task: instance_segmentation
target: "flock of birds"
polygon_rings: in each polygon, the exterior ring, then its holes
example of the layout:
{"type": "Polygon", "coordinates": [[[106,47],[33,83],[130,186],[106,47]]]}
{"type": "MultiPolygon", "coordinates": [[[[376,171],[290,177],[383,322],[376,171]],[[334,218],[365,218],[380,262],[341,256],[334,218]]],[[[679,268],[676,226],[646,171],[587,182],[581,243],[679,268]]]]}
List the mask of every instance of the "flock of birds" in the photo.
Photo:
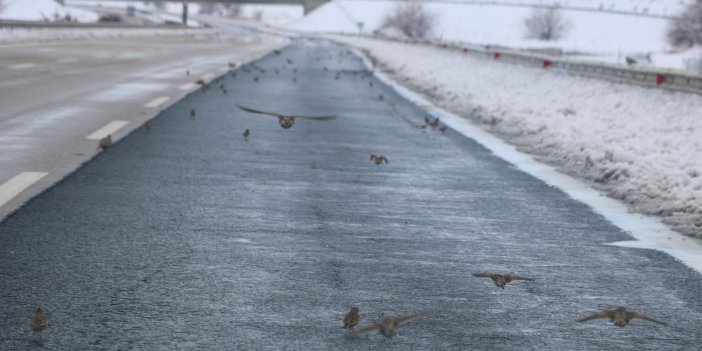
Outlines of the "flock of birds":
{"type": "MultiPolygon", "coordinates": [[[[355,329],[361,319],[359,307],[352,307],[343,319],[343,328],[349,329],[345,336],[350,337],[377,330],[386,337],[395,336],[400,325],[413,320],[433,315],[441,312],[440,310],[422,311],[414,312],[393,317],[387,317],[355,329]]],[[[584,322],[596,319],[609,319],[615,326],[624,327],[633,319],[640,319],[664,325],[666,323],[635,311],[627,310],[624,306],[596,312],[575,321],[584,322]]],[[[245,106],[236,103],[237,108],[245,112],[277,118],[280,126],[284,129],[290,129],[294,124],[296,119],[303,119],[317,121],[323,121],[335,119],[335,115],[308,116],[267,111],[245,106]]],[[[479,278],[487,278],[492,280],[496,287],[504,289],[506,285],[515,281],[535,281],[535,279],[511,274],[500,274],[489,272],[480,272],[471,274],[479,278]]],[[[30,329],[34,332],[40,332],[46,329],[48,325],[48,319],[40,307],[29,320],[30,329]]],[[[426,116],[420,128],[438,128],[444,134],[447,130],[447,125],[441,125],[439,119],[426,116]]],[[[240,67],[242,71],[249,73],[265,74],[267,70],[254,64],[240,67]]],[[[370,161],[377,165],[390,163],[385,155],[371,154],[370,161]]],[[[98,149],[106,149],[113,143],[109,134],[98,142],[98,149]]],[[[201,79],[197,83],[204,93],[210,89],[210,84],[201,79]]],[[[252,134],[248,127],[242,135],[246,140],[252,134]]],[[[223,94],[229,93],[223,83],[218,86],[223,94]]],[[[143,126],[148,134],[152,128],[147,121],[143,126]]],[[[197,114],[195,109],[190,109],[190,118],[194,119],[197,114]]],[[[288,65],[292,65],[294,61],[287,57],[285,61],[288,65]]],[[[341,79],[338,71],[334,77],[335,81],[341,79]]],[[[257,83],[261,78],[257,74],[253,80],[257,83]]],[[[373,89],[374,83],[369,80],[368,86],[373,89]]],[[[275,55],[281,55],[282,51],[274,50],[275,55]]],[[[233,63],[229,63],[230,69],[237,66],[233,63]]],[[[377,99],[384,100],[382,93],[377,99]]],[[[231,72],[232,77],[236,77],[236,72],[231,72]]],[[[293,68],[292,72],[297,73],[297,68],[293,68]]],[[[328,71],[327,67],[323,66],[324,72],[328,71]]],[[[274,72],[278,74],[279,70],[275,68],[274,72]]],[[[293,82],[297,81],[297,77],[293,77],[293,82]]],[[[189,76],[189,70],[185,73],[189,76]]]]}

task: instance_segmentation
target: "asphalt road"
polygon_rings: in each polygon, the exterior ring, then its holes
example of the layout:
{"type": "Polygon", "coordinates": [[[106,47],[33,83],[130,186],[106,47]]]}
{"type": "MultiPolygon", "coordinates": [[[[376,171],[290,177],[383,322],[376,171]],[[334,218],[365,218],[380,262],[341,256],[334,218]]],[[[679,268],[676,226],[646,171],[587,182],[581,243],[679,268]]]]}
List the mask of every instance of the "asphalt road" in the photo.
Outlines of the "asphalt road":
{"type": "Polygon", "coordinates": [[[138,129],[0,223],[0,349],[113,350],[591,350],[697,350],[702,337],[702,278],[663,252],[602,245],[631,238],[581,204],[491,154],[481,146],[455,132],[420,128],[425,114],[376,81],[372,88],[360,60],[337,46],[301,42],[255,63],[266,72],[239,70],[221,81],[229,92],[224,95],[215,82],[208,92],[196,91],[154,118],[150,134],[138,129]],[[363,325],[389,315],[441,308],[440,314],[406,323],[393,339],[374,333],[343,339],[342,318],[351,305],[360,307],[363,325]],[[604,319],[581,324],[574,321],[596,310],[623,305],[668,322],[667,327],[635,319],[625,328],[617,328],[604,319]],[[297,121],[291,129],[283,130],[274,118],[250,114],[234,108],[236,102],[256,108],[299,114],[338,114],[335,121],[297,121]],[[501,290],[488,281],[470,276],[475,271],[515,272],[538,280],[514,283],[501,290]],[[42,336],[29,334],[27,320],[37,305],[45,309],[51,322],[42,336]],[[371,152],[386,155],[391,163],[377,166],[369,162],[371,152]],[[252,133],[247,141],[240,134],[248,127],[252,133]]]}
{"type": "Polygon", "coordinates": [[[161,110],[197,88],[195,81],[204,77],[208,80],[229,69],[228,62],[245,61],[285,44],[285,41],[237,27],[229,20],[229,26],[216,29],[162,29],[154,34],[149,34],[150,28],[92,30],[97,36],[91,39],[72,39],[71,32],[80,33],[80,29],[57,30],[68,39],[51,42],[21,42],[0,44],[0,157],[0,185],[22,172],[45,172],[49,174],[4,206],[0,197],[0,219],[8,214],[27,200],[61,179],[95,155],[96,140],[86,138],[113,121],[125,121],[126,125],[111,134],[117,140],[156,115],[161,110]],[[161,103],[148,105],[162,98],[161,103]],[[110,36],[103,33],[115,32],[110,36]]]}

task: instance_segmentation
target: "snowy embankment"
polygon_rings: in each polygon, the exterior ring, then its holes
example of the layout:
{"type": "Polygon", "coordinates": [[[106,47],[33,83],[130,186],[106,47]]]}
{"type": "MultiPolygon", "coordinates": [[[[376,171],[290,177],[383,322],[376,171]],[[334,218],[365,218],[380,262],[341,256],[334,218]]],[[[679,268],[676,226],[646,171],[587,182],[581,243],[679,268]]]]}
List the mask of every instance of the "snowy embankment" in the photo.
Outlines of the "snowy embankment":
{"type": "Polygon", "coordinates": [[[159,38],[176,37],[191,38],[195,39],[200,38],[205,38],[210,39],[223,36],[224,32],[219,29],[210,28],[204,29],[168,28],[91,28],[87,29],[81,28],[0,28],[0,44],[19,43],[43,43],[70,40],[92,40],[134,38],[152,37],[159,38]]]}
{"type": "Polygon", "coordinates": [[[364,50],[396,79],[414,90],[422,93],[443,108],[468,118],[543,161],[557,165],[562,171],[590,181],[593,186],[629,204],[634,211],[661,216],[665,222],[678,231],[691,236],[702,237],[702,115],[702,96],[634,86],[482,59],[428,46],[345,36],[330,36],[336,40],[364,50]]]}

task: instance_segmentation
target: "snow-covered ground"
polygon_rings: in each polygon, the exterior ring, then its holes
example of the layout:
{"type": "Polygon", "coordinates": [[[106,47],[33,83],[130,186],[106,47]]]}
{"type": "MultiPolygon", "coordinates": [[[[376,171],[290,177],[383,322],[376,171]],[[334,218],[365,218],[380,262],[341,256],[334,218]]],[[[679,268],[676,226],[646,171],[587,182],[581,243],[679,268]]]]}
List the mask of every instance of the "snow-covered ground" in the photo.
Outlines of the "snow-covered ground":
{"type": "MultiPolygon", "coordinates": [[[[685,68],[684,60],[699,56],[698,51],[684,52],[672,52],[666,40],[666,32],[669,25],[669,19],[593,11],[562,10],[563,14],[572,24],[572,28],[563,39],[551,42],[525,38],[524,21],[532,11],[530,7],[475,4],[468,0],[466,3],[424,3],[427,9],[437,15],[438,23],[433,35],[441,40],[479,45],[495,45],[516,48],[540,48],[544,47],[559,48],[568,53],[583,53],[588,59],[625,64],[625,56],[641,56],[651,53],[652,65],[671,68],[685,68]]],[[[394,1],[372,0],[335,0],[322,6],[304,18],[289,25],[288,28],[305,32],[314,32],[370,34],[379,29],[385,16],[398,4],[394,1]],[[360,30],[359,23],[364,23],[360,30]]],[[[647,7],[679,13],[687,1],[676,1],[644,0],[636,2],[632,0],[628,2],[617,2],[622,9],[625,3],[632,8],[647,7]]],[[[589,4],[594,9],[601,3],[605,5],[615,2],[601,1],[571,0],[570,4],[581,6],[589,4]]],[[[547,0],[520,0],[521,3],[552,4],[547,0]]]]}
{"type": "Polygon", "coordinates": [[[53,0],[3,0],[4,9],[0,9],[0,19],[10,20],[31,21],[65,21],[69,16],[71,21],[84,22],[96,22],[99,18],[98,14],[92,11],[64,6],[53,0]]]}
{"type": "Polygon", "coordinates": [[[6,28],[0,27],[0,44],[23,43],[45,43],[72,40],[120,39],[142,37],[181,37],[214,39],[225,36],[222,30],[213,28],[207,29],[165,28],[131,28],[127,29],[113,28],[6,28]]]}
{"type": "Polygon", "coordinates": [[[680,232],[702,238],[702,126],[700,119],[702,96],[634,86],[478,58],[429,46],[355,37],[332,36],[337,40],[365,50],[398,80],[428,97],[439,106],[470,119],[525,151],[559,167],[565,172],[590,181],[592,185],[629,204],[634,211],[662,216],[664,221],[680,232]]]}

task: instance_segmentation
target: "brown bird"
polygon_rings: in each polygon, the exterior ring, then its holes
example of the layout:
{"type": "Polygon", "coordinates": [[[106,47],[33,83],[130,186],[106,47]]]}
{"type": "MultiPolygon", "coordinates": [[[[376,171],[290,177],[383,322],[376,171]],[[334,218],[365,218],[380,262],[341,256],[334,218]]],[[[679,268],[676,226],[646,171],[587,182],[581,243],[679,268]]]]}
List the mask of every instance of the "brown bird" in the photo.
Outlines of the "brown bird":
{"type": "Polygon", "coordinates": [[[205,80],[200,79],[196,81],[196,84],[198,84],[202,86],[206,86],[207,84],[203,81],[205,80]]]}
{"type": "Polygon", "coordinates": [[[353,329],[358,323],[360,319],[359,308],[357,307],[352,307],[350,311],[346,315],[343,322],[344,324],[343,328],[353,329]]]}
{"type": "Polygon", "coordinates": [[[521,277],[516,275],[508,274],[504,275],[485,272],[486,273],[473,273],[472,275],[476,277],[487,278],[492,279],[497,287],[504,289],[505,285],[515,280],[521,280],[534,281],[534,278],[521,277]]]}
{"type": "Polygon", "coordinates": [[[397,330],[401,324],[414,319],[431,315],[436,313],[436,311],[425,311],[402,315],[397,317],[387,317],[378,322],[367,325],[359,329],[351,331],[345,335],[349,337],[368,332],[374,330],[378,330],[387,337],[391,337],[397,334],[397,330]]]}
{"type": "Polygon", "coordinates": [[[143,127],[146,133],[150,133],[151,129],[151,126],[149,122],[147,120],[143,125],[143,127]]]}
{"type": "Polygon", "coordinates": [[[249,139],[248,138],[250,134],[250,130],[248,128],[242,133],[244,134],[242,134],[245,139],[249,139]]]}
{"type": "Polygon", "coordinates": [[[370,160],[377,165],[382,164],[384,161],[387,165],[389,163],[388,159],[385,156],[381,155],[377,155],[373,154],[370,156],[370,160]]]}
{"type": "Polygon", "coordinates": [[[435,118],[433,121],[429,122],[429,126],[430,125],[434,128],[438,126],[439,124],[439,120],[440,122],[439,118],[435,118]]]}
{"type": "Polygon", "coordinates": [[[40,332],[44,330],[48,327],[48,319],[45,315],[42,309],[38,307],[34,314],[30,318],[28,323],[31,331],[34,332],[40,332]]]}
{"type": "Polygon", "coordinates": [[[274,112],[268,112],[242,106],[237,103],[236,106],[242,110],[252,113],[261,114],[272,116],[278,118],[280,126],[284,129],[288,129],[292,127],[296,118],[304,119],[321,120],[329,120],[337,117],[333,115],[315,116],[293,115],[286,115],[274,112]]]}
{"type": "Polygon", "coordinates": [[[273,51],[276,55],[280,55],[281,53],[281,51],[279,50],[273,50],[273,51]]]}
{"type": "Polygon", "coordinates": [[[196,113],[195,109],[191,109],[190,114],[191,119],[194,119],[196,117],[196,113]]]}
{"type": "Polygon", "coordinates": [[[440,129],[441,132],[444,133],[447,131],[447,126],[442,126],[440,129]]]}
{"type": "Polygon", "coordinates": [[[228,66],[231,68],[235,68],[236,66],[236,64],[232,62],[228,62],[228,66]]]}
{"type": "Polygon", "coordinates": [[[113,144],[112,143],[111,135],[108,135],[99,140],[97,149],[106,149],[113,144]]]}
{"type": "Polygon", "coordinates": [[[598,319],[607,318],[616,326],[623,327],[627,325],[630,321],[632,319],[636,318],[660,324],[667,325],[667,323],[660,321],[637,312],[633,311],[628,311],[623,307],[617,307],[619,308],[608,310],[603,310],[583,318],[577,320],[577,322],[582,322],[589,321],[594,319],[598,319]]]}

